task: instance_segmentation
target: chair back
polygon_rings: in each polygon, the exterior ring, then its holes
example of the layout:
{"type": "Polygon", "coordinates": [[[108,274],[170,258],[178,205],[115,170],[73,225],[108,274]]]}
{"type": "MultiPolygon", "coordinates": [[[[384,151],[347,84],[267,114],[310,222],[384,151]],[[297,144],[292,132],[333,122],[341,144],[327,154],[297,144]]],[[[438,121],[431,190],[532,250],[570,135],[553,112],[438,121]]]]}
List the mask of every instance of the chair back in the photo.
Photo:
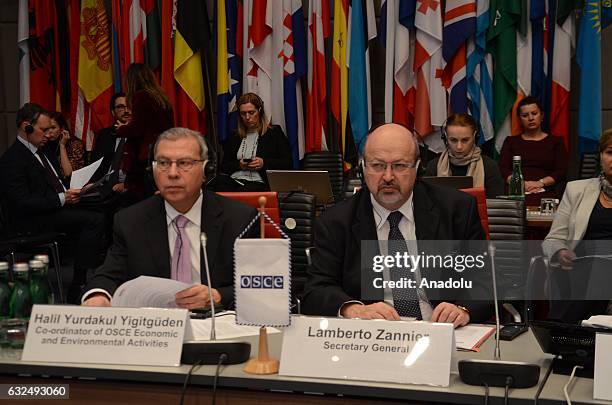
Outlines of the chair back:
{"type": "Polygon", "coordinates": [[[315,195],[296,192],[290,192],[288,193],[278,193],[281,224],[281,228],[291,239],[292,286],[292,296],[301,297],[306,279],[306,274],[308,266],[308,261],[306,253],[306,249],[312,247],[314,243],[315,195]],[[290,227],[286,227],[289,223],[290,227]]]}
{"type": "Polygon", "coordinates": [[[584,153],[581,157],[579,171],[579,179],[584,179],[596,177],[598,175],[600,168],[600,162],[599,164],[600,157],[600,153],[594,152],[596,153],[584,153]]]}
{"type": "Polygon", "coordinates": [[[341,153],[324,151],[319,152],[311,152],[306,154],[303,159],[302,168],[305,170],[324,170],[328,171],[333,194],[336,201],[342,200],[343,194],[343,162],[341,153]]]}
{"type": "Polygon", "coordinates": [[[490,239],[489,230],[489,222],[487,212],[487,203],[486,196],[484,188],[467,188],[459,190],[474,196],[476,198],[478,207],[478,211],[483,229],[486,235],[486,240],[490,239]]]}
{"type": "MultiPolygon", "coordinates": [[[[259,208],[259,198],[262,196],[266,197],[267,201],[264,210],[272,220],[278,224],[280,224],[280,220],[278,200],[276,192],[219,192],[216,194],[235,200],[239,201],[247,205],[257,208],[259,208]]],[[[266,222],[265,225],[265,236],[268,238],[280,238],[281,236],[278,230],[270,223],[266,222]]]]}

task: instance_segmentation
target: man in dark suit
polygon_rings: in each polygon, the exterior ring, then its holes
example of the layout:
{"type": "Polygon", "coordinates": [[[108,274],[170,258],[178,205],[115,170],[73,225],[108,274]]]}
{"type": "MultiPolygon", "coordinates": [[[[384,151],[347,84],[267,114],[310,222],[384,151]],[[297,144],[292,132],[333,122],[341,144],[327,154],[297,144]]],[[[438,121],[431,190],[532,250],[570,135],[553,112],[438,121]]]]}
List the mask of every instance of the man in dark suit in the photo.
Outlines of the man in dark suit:
{"type": "Polygon", "coordinates": [[[87,269],[95,268],[99,263],[100,244],[103,236],[104,218],[101,213],[78,208],[81,190],[67,189],[58,178],[59,168],[53,165],[57,162],[48,159],[42,149],[49,139],[48,131],[51,126],[49,114],[38,105],[29,103],[24,105],[17,113],[18,138],[0,159],[0,185],[3,207],[6,211],[9,229],[13,233],[37,233],[45,231],[65,232],[76,241],[73,283],[69,291],[69,300],[75,300],[79,294],[79,287],[85,280],[87,269]]]}
{"type": "Polygon", "coordinates": [[[210,267],[213,300],[231,309],[233,302],[233,247],[236,237],[245,229],[256,214],[256,210],[240,203],[201,189],[206,178],[204,169],[208,161],[208,150],[200,133],[183,128],[173,128],[161,134],[155,145],[153,173],[160,195],[154,196],[121,211],[115,216],[113,244],[109,250],[104,263],[88,282],[82,304],[92,306],[109,306],[111,296],[119,285],[128,280],[144,275],[176,279],[194,285],[176,294],[176,305],[189,309],[207,307],[210,303],[204,264],[204,256],[200,246],[200,231],[207,234],[206,250],[210,267]]]}
{"type": "Polygon", "coordinates": [[[131,111],[127,103],[125,94],[120,92],[113,94],[110,105],[111,113],[115,121],[113,125],[103,129],[97,134],[93,150],[91,156],[91,162],[94,162],[102,158],[103,160],[100,166],[92,177],[91,182],[97,181],[107,174],[113,169],[109,179],[113,192],[120,193],[124,191],[124,182],[125,174],[120,171],[120,165],[125,142],[125,138],[118,138],[115,136],[117,128],[130,122],[131,116],[131,111]]]}
{"type": "MultiPolygon", "coordinates": [[[[415,254],[416,248],[408,249],[409,245],[419,244],[418,253],[422,248],[421,243],[414,240],[480,240],[485,239],[474,198],[459,191],[429,186],[416,180],[417,144],[409,130],[397,124],[386,124],[377,128],[369,135],[365,148],[363,167],[366,186],[358,194],[328,210],[317,222],[315,230],[315,246],[305,288],[302,307],[306,314],[368,319],[398,319],[404,315],[439,322],[450,322],[459,327],[475,320],[486,320],[490,315],[490,307],[473,300],[463,291],[446,292],[441,300],[435,291],[397,288],[372,288],[373,273],[372,256],[361,243],[365,241],[388,241],[376,245],[375,250],[380,252],[386,249],[389,256],[398,251],[393,242],[415,254]],[[367,259],[362,259],[364,251],[367,259]]],[[[486,286],[477,282],[474,287],[484,296],[486,286]]],[[[390,271],[382,276],[392,281],[396,275],[390,271]]],[[[411,277],[418,279],[416,271],[411,277]]]]}

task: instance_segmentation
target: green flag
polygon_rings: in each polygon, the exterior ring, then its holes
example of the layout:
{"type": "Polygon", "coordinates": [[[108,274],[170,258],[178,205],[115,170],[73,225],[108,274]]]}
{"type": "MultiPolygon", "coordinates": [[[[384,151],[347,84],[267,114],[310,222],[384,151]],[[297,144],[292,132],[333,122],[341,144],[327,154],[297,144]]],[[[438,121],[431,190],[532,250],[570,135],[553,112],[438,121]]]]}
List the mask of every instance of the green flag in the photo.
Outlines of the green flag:
{"type": "Polygon", "coordinates": [[[487,51],[492,54],[494,65],[493,89],[494,105],[493,124],[496,132],[500,129],[516,98],[517,76],[516,60],[517,52],[516,33],[521,21],[523,2],[514,0],[491,0],[490,13],[490,25],[487,37],[487,51]]]}

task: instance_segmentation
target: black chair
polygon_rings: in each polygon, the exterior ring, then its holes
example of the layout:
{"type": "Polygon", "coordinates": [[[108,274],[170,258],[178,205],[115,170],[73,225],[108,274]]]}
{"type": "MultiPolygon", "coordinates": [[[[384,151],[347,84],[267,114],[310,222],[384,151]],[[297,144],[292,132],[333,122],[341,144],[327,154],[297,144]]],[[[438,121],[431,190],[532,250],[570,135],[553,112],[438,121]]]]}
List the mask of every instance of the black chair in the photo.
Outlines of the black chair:
{"type": "Polygon", "coordinates": [[[0,256],[6,256],[11,258],[11,265],[15,264],[15,255],[19,253],[36,253],[43,249],[49,252],[50,260],[50,264],[49,268],[54,270],[57,289],[57,298],[56,303],[65,303],[61,273],[61,265],[59,249],[59,242],[65,239],[66,235],[58,232],[47,232],[36,234],[28,234],[22,235],[11,232],[3,212],[2,205],[0,203],[0,256]]]}
{"type": "Polygon", "coordinates": [[[592,178],[598,176],[600,169],[600,157],[599,153],[584,153],[581,157],[579,172],[579,179],[583,179],[592,178]]]}
{"type": "Polygon", "coordinates": [[[305,155],[303,160],[302,167],[305,170],[323,170],[328,171],[330,179],[331,186],[335,201],[340,201],[343,197],[343,178],[343,162],[341,153],[323,151],[321,152],[312,152],[305,155]]]}
{"type": "Polygon", "coordinates": [[[526,232],[526,214],[524,201],[500,199],[486,199],[490,238],[496,249],[495,264],[498,288],[503,301],[511,305],[515,304],[521,306],[524,299],[524,294],[527,278],[526,272],[527,264],[527,245],[524,240],[526,232]]]}
{"type": "Polygon", "coordinates": [[[281,228],[291,239],[292,288],[292,297],[301,298],[306,280],[306,274],[308,263],[306,250],[312,246],[314,241],[315,201],[315,197],[310,194],[295,192],[289,193],[278,193],[281,228]]]}

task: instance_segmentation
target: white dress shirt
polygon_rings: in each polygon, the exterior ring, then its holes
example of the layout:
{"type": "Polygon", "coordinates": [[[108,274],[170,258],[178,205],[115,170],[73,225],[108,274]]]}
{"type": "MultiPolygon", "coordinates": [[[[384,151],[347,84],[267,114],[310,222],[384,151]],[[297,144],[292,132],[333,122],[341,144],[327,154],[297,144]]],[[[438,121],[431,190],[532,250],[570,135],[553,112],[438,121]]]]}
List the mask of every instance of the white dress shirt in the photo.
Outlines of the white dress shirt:
{"type": "MultiPolygon", "coordinates": [[[[252,159],[256,157],[259,136],[258,132],[248,132],[245,138],[243,138],[238,150],[236,158],[239,160],[244,159],[252,159]]],[[[251,170],[239,170],[231,174],[231,178],[238,180],[242,180],[254,182],[263,182],[261,175],[257,171],[251,170]]]]}
{"type": "Polygon", "coordinates": [[[201,223],[201,211],[203,200],[203,196],[201,192],[200,195],[190,210],[183,214],[174,209],[167,201],[164,202],[166,213],[166,218],[168,229],[168,239],[171,262],[173,262],[173,256],[175,243],[178,233],[175,225],[173,221],[178,215],[182,215],[189,220],[185,227],[190,245],[190,258],[192,270],[192,283],[197,284],[201,283],[200,266],[200,245],[201,223]]]}

